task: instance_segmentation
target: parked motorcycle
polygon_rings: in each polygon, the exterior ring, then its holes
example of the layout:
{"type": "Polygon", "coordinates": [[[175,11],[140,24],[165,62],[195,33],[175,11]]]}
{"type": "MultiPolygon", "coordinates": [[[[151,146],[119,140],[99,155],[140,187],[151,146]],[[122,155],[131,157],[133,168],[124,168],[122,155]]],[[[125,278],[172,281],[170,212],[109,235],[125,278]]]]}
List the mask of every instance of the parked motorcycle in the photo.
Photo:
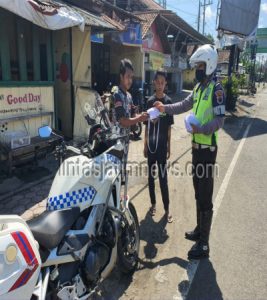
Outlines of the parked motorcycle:
{"type": "MultiPolygon", "coordinates": [[[[104,107],[99,100],[93,109],[96,113],[85,115],[90,128],[88,142],[79,148],[67,145],[62,138],[62,144],[57,149],[57,154],[62,162],[52,184],[47,200],[47,208],[45,212],[36,218],[26,222],[20,216],[8,215],[0,215],[0,300],[20,299],[24,300],[35,299],[39,300],[48,299],[88,299],[99,285],[110,273],[117,264],[124,273],[133,272],[137,266],[140,240],[140,236],[138,218],[134,206],[127,195],[127,175],[125,168],[127,159],[128,137],[121,135],[119,128],[111,125],[104,107]],[[70,150],[74,155],[64,160],[65,155],[70,150]],[[100,115],[100,123],[91,115],[100,115]]],[[[46,126],[39,129],[40,136],[44,138],[49,137],[54,132],[46,126]]]]}

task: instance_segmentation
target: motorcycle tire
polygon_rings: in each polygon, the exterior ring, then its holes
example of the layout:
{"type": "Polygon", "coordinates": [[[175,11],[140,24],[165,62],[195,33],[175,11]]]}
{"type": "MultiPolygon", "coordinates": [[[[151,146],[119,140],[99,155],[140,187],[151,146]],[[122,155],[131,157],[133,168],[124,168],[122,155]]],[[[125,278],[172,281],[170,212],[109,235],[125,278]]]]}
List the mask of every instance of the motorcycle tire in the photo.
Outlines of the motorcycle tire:
{"type": "Polygon", "coordinates": [[[136,268],[138,263],[138,259],[140,244],[140,230],[139,226],[138,217],[134,206],[130,201],[129,205],[129,209],[134,221],[135,231],[134,229],[135,237],[135,249],[134,253],[130,254],[131,253],[127,253],[127,245],[125,245],[125,235],[128,233],[125,231],[129,229],[124,229],[118,241],[118,266],[122,273],[128,274],[133,272],[136,268]]]}

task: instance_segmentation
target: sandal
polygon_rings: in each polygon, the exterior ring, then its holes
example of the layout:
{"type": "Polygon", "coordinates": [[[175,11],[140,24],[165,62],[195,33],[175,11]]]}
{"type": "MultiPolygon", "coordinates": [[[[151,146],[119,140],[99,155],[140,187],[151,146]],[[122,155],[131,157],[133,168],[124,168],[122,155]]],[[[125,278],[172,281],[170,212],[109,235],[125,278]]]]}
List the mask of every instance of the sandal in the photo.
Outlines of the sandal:
{"type": "Polygon", "coordinates": [[[166,219],[167,217],[167,222],[169,223],[173,223],[174,220],[173,219],[172,215],[168,214],[170,213],[166,211],[165,214],[166,219]]]}
{"type": "Polygon", "coordinates": [[[173,223],[173,221],[174,221],[172,216],[170,215],[168,215],[167,218],[167,222],[169,223],[173,223]]]}
{"type": "Polygon", "coordinates": [[[156,208],[154,206],[151,206],[150,210],[149,208],[149,212],[151,216],[155,216],[156,212],[156,208]]]}

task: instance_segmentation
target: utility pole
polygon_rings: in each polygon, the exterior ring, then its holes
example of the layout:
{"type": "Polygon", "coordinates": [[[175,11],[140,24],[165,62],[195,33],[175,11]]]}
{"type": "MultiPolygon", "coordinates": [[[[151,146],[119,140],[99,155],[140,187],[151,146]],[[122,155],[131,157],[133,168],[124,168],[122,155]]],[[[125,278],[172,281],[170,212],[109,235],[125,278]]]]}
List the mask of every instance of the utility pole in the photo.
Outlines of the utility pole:
{"type": "Polygon", "coordinates": [[[165,10],[167,6],[167,0],[158,0],[158,4],[164,8],[165,10]]]}
{"type": "Polygon", "coordinates": [[[200,18],[201,4],[201,0],[199,0],[198,16],[198,20],[197,25],[198,33],[200,30],[200,18]]]}
{"type": "Polygon", "coordinates": [[[204,36],[205,30],[205,16],[206,12],[205,14],[206,6],[206,0],[204,0],[203,9],[203,27],[202,32],[204,36]]]}
{"type": "MultiPolygon", "coordinates": [[[[204,36],[205,32],[205,23],[206,11],[206,7],[214,3],[211,1],[213,0],[209,0],[207,3],[207,0],[204,0],[204,1],[203,5],[201,2],[200,5],[203,9],[203,26],[202,33],[204,36]]],[[[199,15],[200,17],[200,13],[199,11],[199,15]]]]}

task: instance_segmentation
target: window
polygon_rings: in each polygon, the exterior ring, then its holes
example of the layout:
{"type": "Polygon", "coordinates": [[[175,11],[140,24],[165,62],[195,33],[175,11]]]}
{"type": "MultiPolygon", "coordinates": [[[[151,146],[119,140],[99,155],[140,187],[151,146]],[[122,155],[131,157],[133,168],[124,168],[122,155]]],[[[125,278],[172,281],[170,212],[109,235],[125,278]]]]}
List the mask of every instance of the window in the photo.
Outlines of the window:
{"type": "Polygon", "coordinates": [[[49,81],[53,80],[52,56],[51,37],[51,31],[43,29],[20,17],[4,9],[0,9],[0,82],[18,82],[49,81]]]}

